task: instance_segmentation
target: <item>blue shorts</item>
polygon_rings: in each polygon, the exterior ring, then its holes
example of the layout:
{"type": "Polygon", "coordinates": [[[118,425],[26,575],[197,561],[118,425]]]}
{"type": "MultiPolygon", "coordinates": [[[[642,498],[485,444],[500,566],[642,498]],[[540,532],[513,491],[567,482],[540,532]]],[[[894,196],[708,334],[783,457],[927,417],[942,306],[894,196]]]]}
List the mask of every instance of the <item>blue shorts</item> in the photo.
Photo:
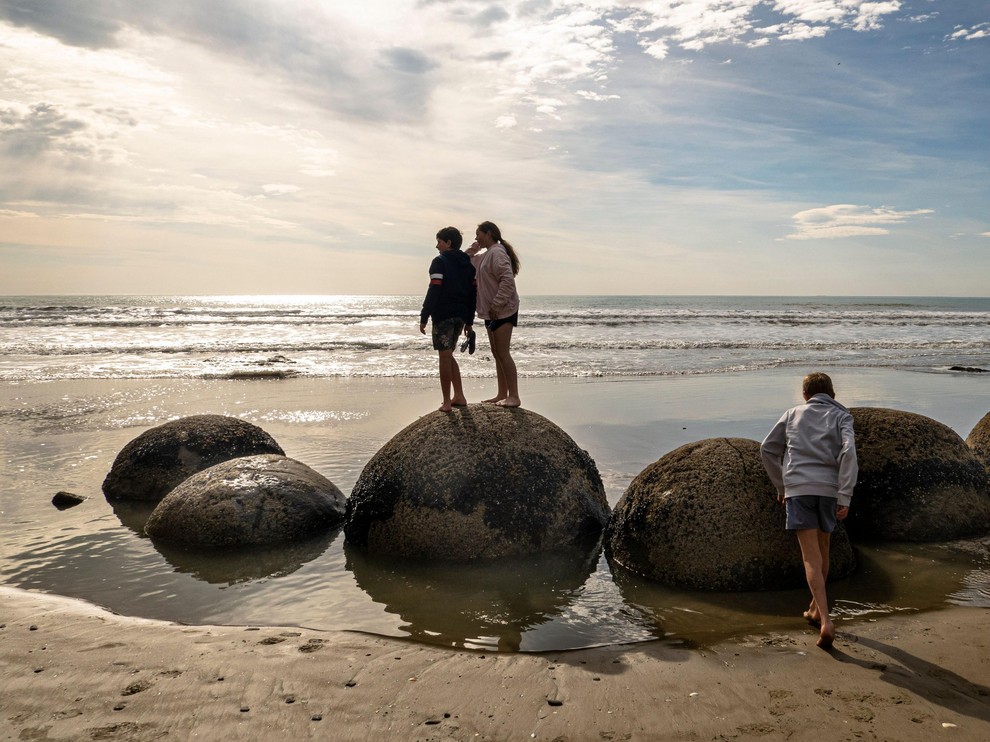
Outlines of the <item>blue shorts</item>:
{"type": "Polygon", "coordinates": [[[837,523],[836,511],[837,507],[837,498],[822,496],[793,496],[785,498],[786,520],[786,530],[800,530],[817,529],[830,534],[835,530],[837,523]]]}

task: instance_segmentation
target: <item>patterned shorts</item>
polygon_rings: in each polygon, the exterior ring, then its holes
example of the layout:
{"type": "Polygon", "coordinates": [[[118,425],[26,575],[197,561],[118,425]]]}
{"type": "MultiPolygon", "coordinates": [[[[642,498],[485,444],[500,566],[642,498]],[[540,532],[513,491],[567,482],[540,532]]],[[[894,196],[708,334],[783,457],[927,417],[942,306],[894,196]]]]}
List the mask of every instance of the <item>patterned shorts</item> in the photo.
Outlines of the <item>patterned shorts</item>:
{"type": "Polygon", "coordinates": [[[457,341],[464,328],[464,320],[454,317],[438,321],[433,321],[432,326],[432,339],[434,349],[438,351],[454,350],[457,344],[457,341]]]}

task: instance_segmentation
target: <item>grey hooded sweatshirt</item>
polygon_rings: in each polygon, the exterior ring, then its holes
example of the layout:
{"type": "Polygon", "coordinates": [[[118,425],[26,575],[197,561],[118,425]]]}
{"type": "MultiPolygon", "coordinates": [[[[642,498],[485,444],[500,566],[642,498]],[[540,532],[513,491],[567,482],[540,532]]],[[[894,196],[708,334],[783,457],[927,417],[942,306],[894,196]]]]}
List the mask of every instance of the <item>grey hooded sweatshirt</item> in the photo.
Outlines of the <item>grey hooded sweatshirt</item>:
{"type": "Polygon", "coordinates": [[[836,497],[840,506],[849,506],[858,474],[858,469],[852,416],[846,408],[827,394],[815,394],[809,401],[785,412],[761,444],[762,461],[775,488],[786,497],[809,495],[836,497]]]}

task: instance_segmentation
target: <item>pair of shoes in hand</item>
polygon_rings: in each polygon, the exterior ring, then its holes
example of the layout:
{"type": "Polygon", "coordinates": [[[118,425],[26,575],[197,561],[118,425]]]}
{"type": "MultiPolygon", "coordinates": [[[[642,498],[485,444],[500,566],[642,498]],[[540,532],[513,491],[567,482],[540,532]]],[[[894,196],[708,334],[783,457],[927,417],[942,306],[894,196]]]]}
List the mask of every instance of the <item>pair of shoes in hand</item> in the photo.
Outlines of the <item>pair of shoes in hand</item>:
{"type": "Polygon", "coordinates": [[[463,352],[467,349],[470,355],[475,352],[476,344],[476,333],[472,329],[469,333],[466,339],[460,344],[460,352],[463,352]]]}

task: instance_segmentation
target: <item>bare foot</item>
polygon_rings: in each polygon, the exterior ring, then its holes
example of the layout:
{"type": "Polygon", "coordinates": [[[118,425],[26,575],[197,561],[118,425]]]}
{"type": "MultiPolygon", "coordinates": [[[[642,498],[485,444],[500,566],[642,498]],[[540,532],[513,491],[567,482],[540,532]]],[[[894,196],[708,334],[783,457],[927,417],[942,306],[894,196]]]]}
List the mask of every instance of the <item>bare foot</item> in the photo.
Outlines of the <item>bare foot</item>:
{"type": "Polygon", "coordinates": [[[829,621],[822,625],[819,639],[816,644],[819,647],[826,650],[832,647],[835,639],[835,628],[831,621],[829,621]]]}
{"type": "Polygon", "coordinates": [[[810,609],[803,612],[803,616],[808,622],[810,624],[814,626],[820,626],[820,618],[810,609]]]}
{"type": "Polygon", "coordinates": [[[482,401],[482,403],[492,403],[497,404],[503,400],[504,398],[496,396],[492,398],[488,399],[482,401]]]}
{"type": "Polygon", "coordinates": [[[462,397],[454,397],[451,402],[453,407],[466,407],[468,403],[465,397],[461,396],[462,397]]]}
{"type": "Polygon", "coordinates": [[[515,408],[521,406],[521,402],[518,397],[509,396],[504,399],[496,402],[495,404],[499,406],[515,408]]]}
{"type": "Polygon", "coordinates": [[[444,403],[439,407],[439,411],[446,412],[452,412],[452,404],[450,403],[444,403]]]}

